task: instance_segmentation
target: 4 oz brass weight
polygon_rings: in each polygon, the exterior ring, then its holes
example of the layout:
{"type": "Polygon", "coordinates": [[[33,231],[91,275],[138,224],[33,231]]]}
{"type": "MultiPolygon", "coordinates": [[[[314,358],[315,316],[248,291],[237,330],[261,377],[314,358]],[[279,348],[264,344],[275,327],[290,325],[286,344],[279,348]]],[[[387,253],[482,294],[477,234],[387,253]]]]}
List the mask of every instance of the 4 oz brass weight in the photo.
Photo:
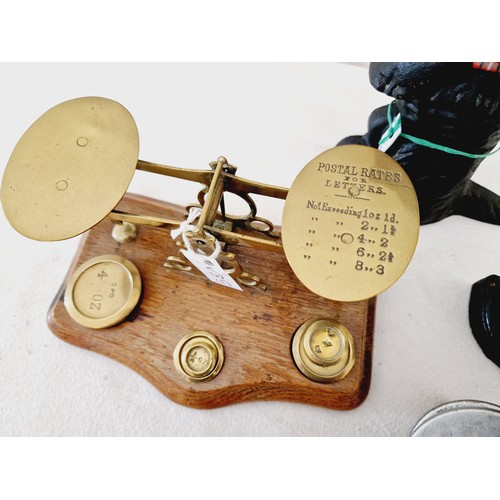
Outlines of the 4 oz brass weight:
{"type": "Polygon", "coordinates": [[[103,255],[91,259],[82,264],[72,275],[65,290],[64,303],[69,315],[78,323],[84,326],[95,329],[106,328],[117,324],[126,319],[137,306],[141,296],[142,283],[139,271],[135,265],[127,259],[114,255],[103,255]]]}

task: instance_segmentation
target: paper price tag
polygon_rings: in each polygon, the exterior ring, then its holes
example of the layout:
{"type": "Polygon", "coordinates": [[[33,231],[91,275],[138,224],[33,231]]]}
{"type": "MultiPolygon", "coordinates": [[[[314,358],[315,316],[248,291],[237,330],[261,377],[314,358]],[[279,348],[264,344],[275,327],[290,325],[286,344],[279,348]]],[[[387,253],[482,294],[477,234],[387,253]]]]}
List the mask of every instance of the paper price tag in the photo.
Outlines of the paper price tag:
{"type": "Polygon", "coordinates": [[[218,284],[224,286],[241,291],[243,291],[233,278],[222,268],[216,260],[206,256],[185,250],[181,250],[184,256],[201,272],[209,279],[213,282],[218,284]]]}

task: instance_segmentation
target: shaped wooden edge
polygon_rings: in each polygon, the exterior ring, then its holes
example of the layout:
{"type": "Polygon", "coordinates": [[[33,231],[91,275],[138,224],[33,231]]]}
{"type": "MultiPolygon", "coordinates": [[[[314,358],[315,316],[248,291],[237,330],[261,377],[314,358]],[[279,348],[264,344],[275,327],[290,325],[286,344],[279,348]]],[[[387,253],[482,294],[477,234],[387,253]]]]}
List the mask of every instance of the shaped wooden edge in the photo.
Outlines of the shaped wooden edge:
{"type": "MultiPolygon", "coordinates": [[[[177,253],[178,248],[164,229],[140,226],[138,237],[132,243],[120,244],[111,239],[112,222],[106,219],[90,230],[83,236],[67,275],[48,312],[48,325],[55,335],[68,343],[102,354],[127,366],[141,375],[172,401],[192,408],[209,409],[247,401],[262,401],[273,400],[307,404],[340,410],[348,410],[359,406],[367,396],[371,378],[373,338],[376,298],[354,303],[340,303],[320,298],[311,293],[295,278],[283,254],[231,247],[247,270],[263,277],[268,286],[266,291],[247,287],[241,292],[212,284],[202,275],[163,268],[166,255],[177,253]],[[143,298],[137,310],[125,321],[113,327],[97,330],[81,326],[69,317],[63,302],[65,288],[73,272],[89,258],[106,254],[120,255],[134,262],[140,271],[143,283],[143,298]],[[354,337],[356,360],[353,369],[343,380],[328,384],[313,382],[300,373],[291,357],[291,341],[296,329],[305,321],[315,317],[336,319],[348,327],[354,337]],[[224,346],[224,364],[218,376],[207,382],[191,382],[174,368],[173,355],[176,345],[183,336],[195,330],[205,330],[215,335],[224,346]]],[[[183,207],[137,195],[127,194],[117,209],[160,216],[182,218],[186,215],[183,207]]]]}

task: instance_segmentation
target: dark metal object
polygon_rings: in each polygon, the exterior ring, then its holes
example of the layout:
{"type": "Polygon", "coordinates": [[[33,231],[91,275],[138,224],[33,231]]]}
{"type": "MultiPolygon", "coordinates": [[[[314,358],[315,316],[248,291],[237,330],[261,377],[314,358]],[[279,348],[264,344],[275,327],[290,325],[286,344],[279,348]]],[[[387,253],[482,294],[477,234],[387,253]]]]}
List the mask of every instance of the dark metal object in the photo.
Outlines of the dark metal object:
{"type": "MultiPolygon", "coordinates": [[[[370,81],[374,88],[396,99],[391,109],[394,117],[401,112],[403,132],[451,148],[475,154],[484,154],[490,152],[500,140],[500,73],[478,69],[470,63],[422,63],[388,62],[384,63],[371,63],[369,71],[370,81]]],[[[482,158],[470,158],[451,154],[419,145],[400,136],[387,152],[406,170],[414,185],[420,203],[420,219],[422,224],[435,222],[452,215],[459,215],[494,224],[500,224],[500,196],[472,181],[471,177],[481,162],[482,158]]],[[[387,105],[373,111],[368,120],[368,132],[362,136],[349,136],[338,144],[359,144],[377,147],[381,136],[388,127],[387,105]]]]}
{"type": "Polygon", "coordinates": [[[473,335],[486,356],[492,361],[500,367],[500,277],[496,275],[491,275],[477,282],[472,286],[469,307],[469,320],[473,335]]]}

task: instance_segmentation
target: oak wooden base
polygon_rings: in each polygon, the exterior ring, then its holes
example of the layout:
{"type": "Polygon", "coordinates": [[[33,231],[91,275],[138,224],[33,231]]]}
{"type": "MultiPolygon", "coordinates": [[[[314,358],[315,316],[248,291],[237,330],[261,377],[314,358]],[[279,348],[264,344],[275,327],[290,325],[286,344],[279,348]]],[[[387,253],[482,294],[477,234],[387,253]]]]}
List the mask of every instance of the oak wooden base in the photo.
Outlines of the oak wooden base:
{"type": "MultiPolygon", "coordinates": [[[[135,370],[153,384],[166,396],[176,402],[190,407],[208,409],[251,400],[278,400],[303,403],[345,410],[358,406],[365,398],[369,388],[371,371],[375,299],[353,303],[343,303],[322,299],[306,289],[294,275],[283,254],[232,246],[229,250],[235,253],[244,270],[261,277],[267,285],[267,291],[247,287],[241,292],[210,283],[203,275],[168,269],[163,266],[166,256],[177,254],[178,248],[165,229],[140,226],[136,240],[121,245],[111,238],[112,222],[106,219],[88,232],[84,237],[67,276],[48,313],[48,323],[55,335],[70,343],[108,356],[135,370]],[[64,291],[69,278],[76,268],[90,258],[106,254],[120,255],[132,261],[139,269],[143,282],[143,299],[136,315],[116,326],[101,330],[94,330],[79,325],[69,317],[63,302],[64,291]],[[356,362],[351,372],[343,380],[330,384],[313,382],[300,373],[291,357],[291,339],[298,327],[311,318],[332,318],[344,324],[351,331],[355,344],[356,362]],[[190,382],[174,368],[173,351],[182,336],[197,330],[205,330],[215,335],[224,346],[225,360],[221,372],[212,380],[205,382],[190,382]]],[[[185,208],[136,195],[126,195],[117,208],[135,213],[180,219],[185,216],[185,208]]]]}

